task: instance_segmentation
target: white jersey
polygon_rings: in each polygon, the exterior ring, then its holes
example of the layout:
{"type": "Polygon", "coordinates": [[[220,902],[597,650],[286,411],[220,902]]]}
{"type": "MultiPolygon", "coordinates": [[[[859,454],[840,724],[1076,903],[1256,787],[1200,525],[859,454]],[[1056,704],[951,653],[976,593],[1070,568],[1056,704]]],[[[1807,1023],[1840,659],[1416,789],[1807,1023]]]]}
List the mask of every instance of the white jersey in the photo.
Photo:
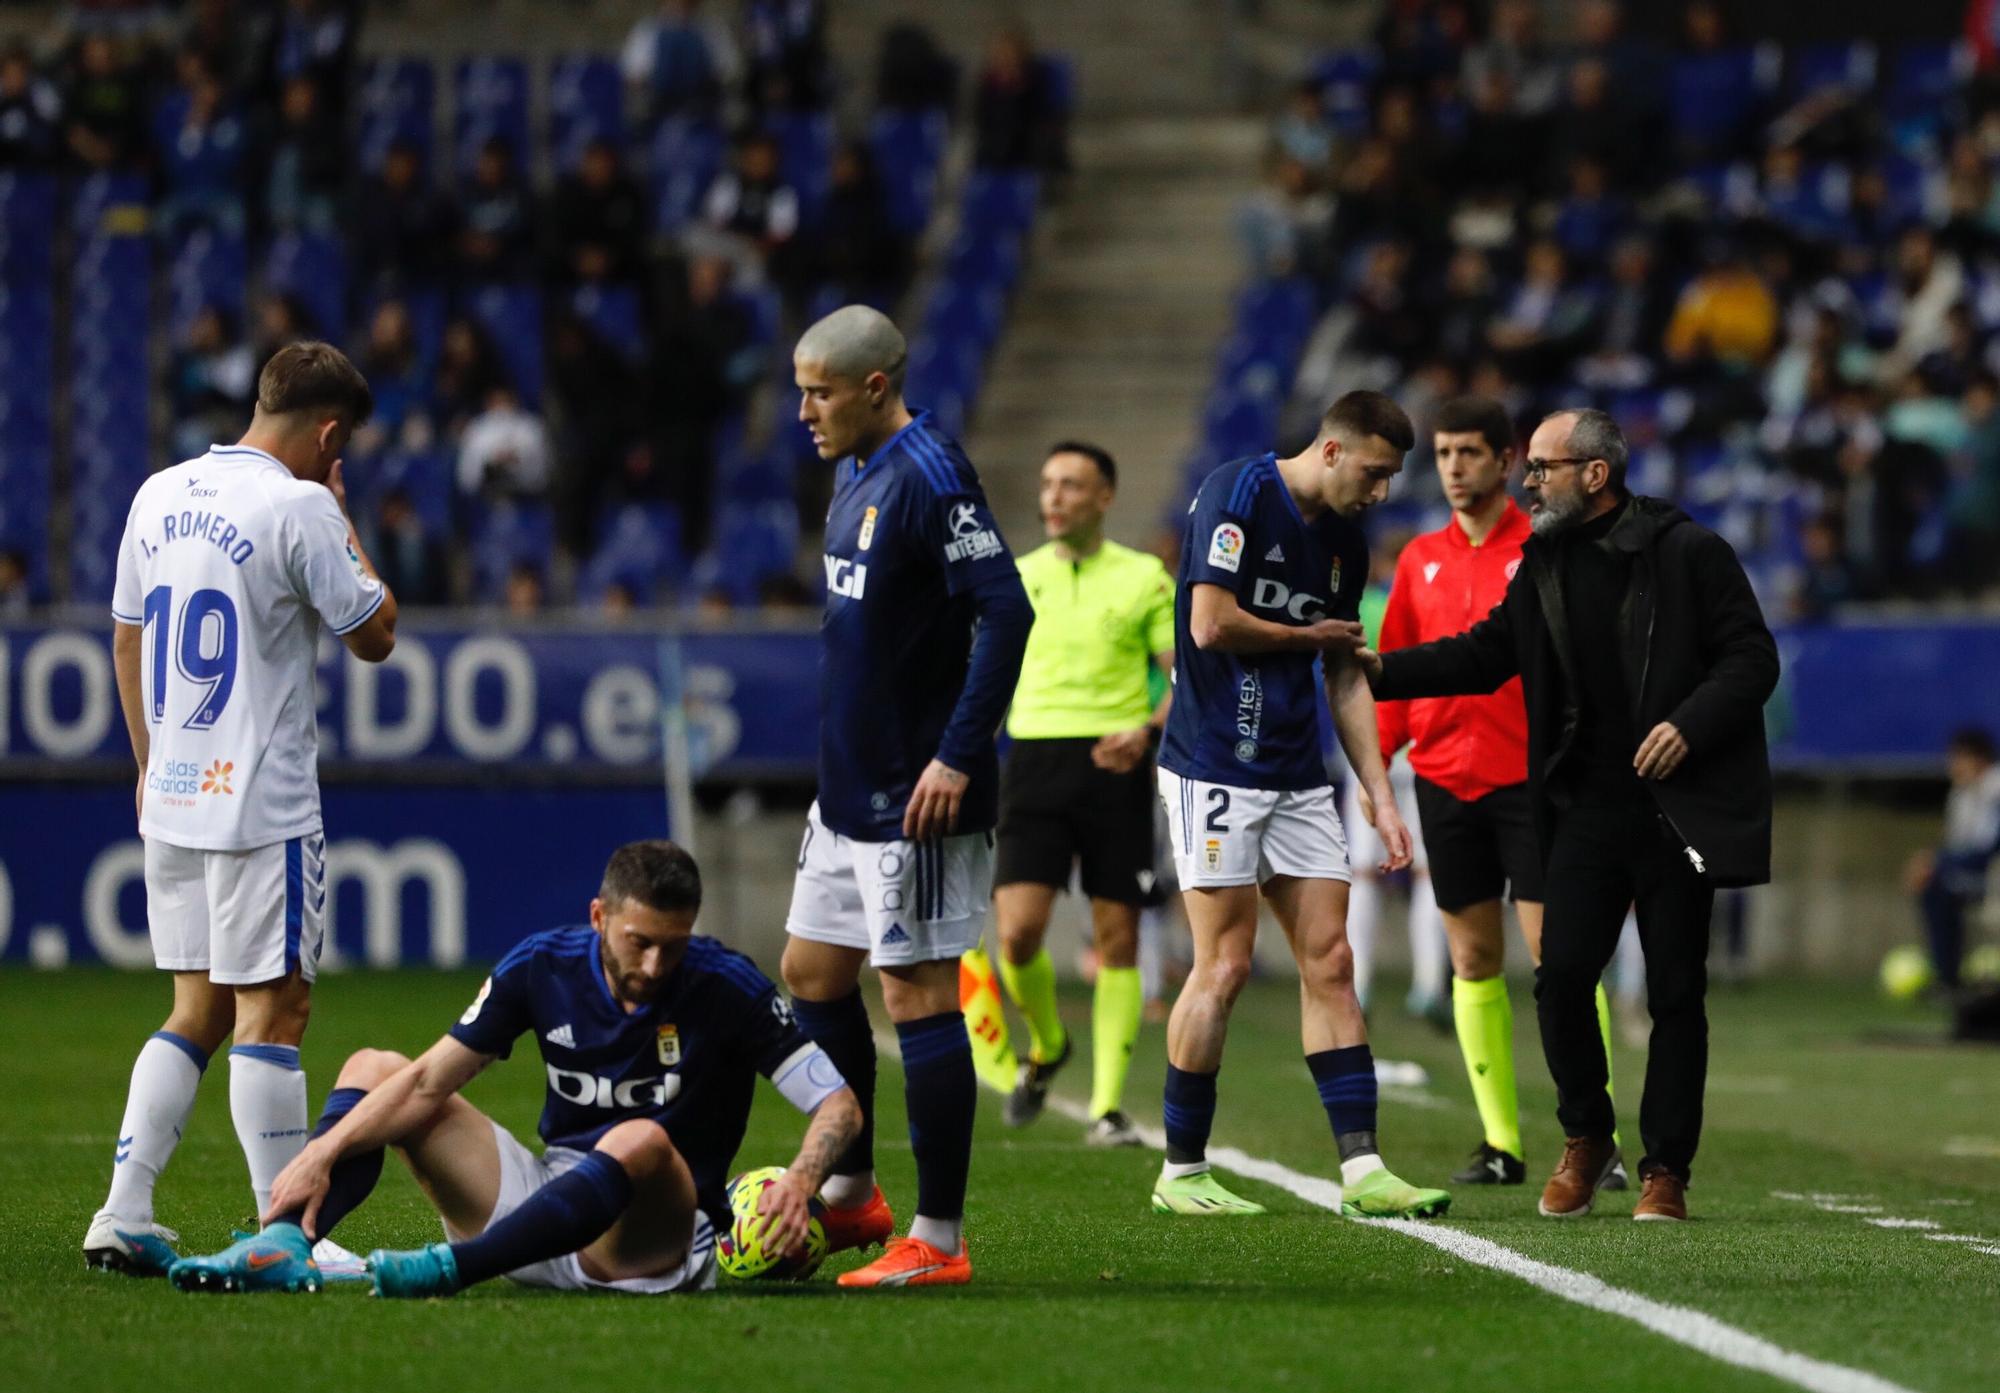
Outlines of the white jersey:
{"type": "Polygon", "coordinates": [[[315,664],[321,620],[337,635],[359,627],[381,606],[386,594],[349,545],[347,522],[328,488],[299,480],[268,453],[242,446],[215,446],[207,455],[161,472],[143,484],[132,503],[119,553],[112,611],[119,623],[142,625],[142,702],[151,733],[140,834],[192,850],[245,851],[321,830],[317,767],[315,664]]]}

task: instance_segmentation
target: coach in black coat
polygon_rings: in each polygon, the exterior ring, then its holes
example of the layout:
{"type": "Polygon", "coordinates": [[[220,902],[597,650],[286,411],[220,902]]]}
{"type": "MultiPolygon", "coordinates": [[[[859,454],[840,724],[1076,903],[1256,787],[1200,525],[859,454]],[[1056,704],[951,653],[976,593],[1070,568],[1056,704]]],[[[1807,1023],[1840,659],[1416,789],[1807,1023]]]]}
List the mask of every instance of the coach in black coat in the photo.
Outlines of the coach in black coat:
{"type": "Polygon", "coordinates": [[[1545,419],[1530,442],[1526,483],[1534,534],[1502,603],[1465,634],[1367,659],[1381,700],[1491,691],[1521,675],[1528,720],[1528,780],[1547,873],[1544,930],[1536,993],[1542,1037],[1569,1145],[1540,1205],[1551,1218],[1584,1213],[1616,1158],[1606,1064],[1595,1016],[1595,985],[1612,956],[1627,905],[1636,903],[1654,1024],[1641,1117],[1644,1189],[1637,1218],[1685,1218],[1684,1190],[1699,1136],[1707,1049],[1705,961],[1714,888],[1764,883],[1770,876],[1771,786],[1761,709],[1778,681],[1777,650],[1730,544],[1665,502],[1625,492],[1626,444],[1612,419],[1598,411],[1568,411],[1545,419]]]}

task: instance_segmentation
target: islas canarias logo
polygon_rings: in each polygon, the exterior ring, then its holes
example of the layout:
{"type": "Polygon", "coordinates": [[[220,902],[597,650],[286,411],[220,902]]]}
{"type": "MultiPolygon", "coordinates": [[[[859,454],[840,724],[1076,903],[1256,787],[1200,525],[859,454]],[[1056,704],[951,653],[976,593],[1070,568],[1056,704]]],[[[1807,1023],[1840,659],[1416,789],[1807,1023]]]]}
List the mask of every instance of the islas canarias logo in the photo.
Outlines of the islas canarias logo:
{"type": "Polygon", "coordinates": [[[213,761],[202,777],[201,789],[202,793],[214,793],[224,795],[233,795],[232,777],[234,767],[233,762],[218,760],[213,761]]]}

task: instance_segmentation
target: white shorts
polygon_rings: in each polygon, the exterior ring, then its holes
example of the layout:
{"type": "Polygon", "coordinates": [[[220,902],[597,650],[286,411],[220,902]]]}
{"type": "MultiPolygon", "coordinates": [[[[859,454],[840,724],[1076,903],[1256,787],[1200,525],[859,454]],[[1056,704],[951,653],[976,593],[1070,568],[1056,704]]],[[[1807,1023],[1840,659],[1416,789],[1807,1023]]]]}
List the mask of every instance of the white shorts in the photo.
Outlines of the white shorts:
{"type": "MultiPolygon", "coordinates": [[[[708,1290],[716,1286],[715,1234],[707,1215],[697,1208],[690,1250],[682,1263],[671,1271],[650,1276],[603,1281],[587,1276],[574,1252],[506,1273],[509,1280],[524,1285],[571,1291],[614,1291],[635,1294],[659,1294],[708,1290]]],[[[496,1121],[492,1124],[500,1168],[500,1185],[495,1207],[487,1222],[489,1227],[515,1211],[531,1194],[574,1167],[587,1153],[560,1147],[549,1147],[538,1157],[496,1121]]],[[[447,1239],[460,1242],[471,1235],[458,1233],[445,1224],[447,1239]]]]}
{"type": "MultiPolygon", "coordinates": [[[[1359,779],[1350,771],[1343,787],[1342,814],[1345,826],[1351,827],[1349,854],[1352,864],[1371,872],[1386,859],[1386,851],[1374,826],[1360,815],[1359,779]]],[[[1388,772],[1399,810],[1410,833],[1412,842],[1412,871],[1427,874],[1428,861],[1415,794],[1415,778],[1404,752],[1391,761],[1388,772]]]]}
{"type": "Polygon", "coordinates": [[[1178,879],[1182,890],[1260,884],[1277,875],[1348,882],[1350,875],[1345,839],[1330,785],[1308,790],[1262,790],[1184,779],[1163,767],[1158,772],[1159,789],[1167,814],[1178,879]]]}
{"type": "Polygon", "coordinates": [[[205,971],[216,984],[243,985],[271,982],[297,971],[307,983],[315,979],[323,944],[327,893],[323,834],[316,833],[248,851],[210,851],[178,847],[150,837],[144,841],[144,861],[148,925],[157,967],[172,971],[205,971]]]}
{"type": "Polygon", "coordinates": [[[788,935],[868,951],[876,968],[958,958],[980,943],[991,897],[994,853],[991,832],[950,836],[929,844],[908,841],[862,842],[842,836],[825,827],[816,801],[809,811],[786,927],[788,935]]]}

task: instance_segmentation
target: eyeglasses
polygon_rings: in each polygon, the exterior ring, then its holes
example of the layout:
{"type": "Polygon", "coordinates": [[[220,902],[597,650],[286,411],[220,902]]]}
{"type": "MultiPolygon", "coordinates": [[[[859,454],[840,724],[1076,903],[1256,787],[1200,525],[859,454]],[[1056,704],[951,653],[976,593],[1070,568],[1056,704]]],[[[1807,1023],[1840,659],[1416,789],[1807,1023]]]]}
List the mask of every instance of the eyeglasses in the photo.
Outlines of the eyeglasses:
{"type": "Polygon", "coordinates": [[[1551,470],[1559,466],[1566,466],[1588,464],[1597,457],[1566,457],[1551,459],[1527,459],[1524,465],[1524,482],[1539,482],[1546,479],[1551,470]]]}

